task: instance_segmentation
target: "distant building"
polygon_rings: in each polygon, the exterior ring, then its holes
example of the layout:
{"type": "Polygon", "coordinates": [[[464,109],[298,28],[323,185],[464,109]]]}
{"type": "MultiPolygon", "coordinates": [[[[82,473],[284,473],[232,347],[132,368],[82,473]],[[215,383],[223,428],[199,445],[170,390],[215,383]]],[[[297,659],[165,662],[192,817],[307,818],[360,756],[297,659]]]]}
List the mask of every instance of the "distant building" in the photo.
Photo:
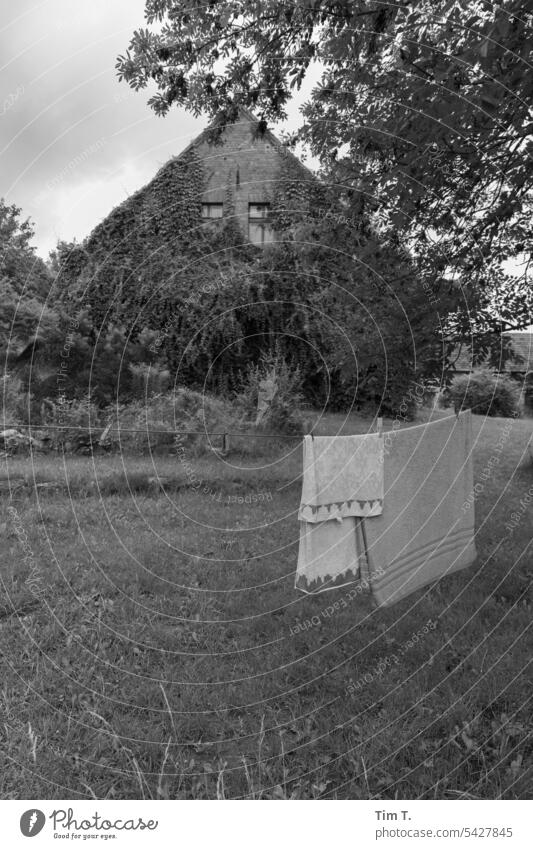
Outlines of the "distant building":
{"type": "Polygon", "coordinates": [[[147,255],[162,244],[173,246],[177,232],[183,227],[197,228],[197,222],[186,221],[189,211],[201,202],[201,218],[198,223],[212,226],[230,220],[237,224],[241,237],[259,248],[275,240],[271,222],[271,202],[281,179],[296,181],[303,191],[318,185],[317,177],[269,130],[260,131],[259,121],[248,110],[240,109],[238,120],[228,125],[216,139],[213,135],[213,125],[209,126],[179,154],[171,159],[159,170],[151,181],[110,212],[84,242],[83,247],[89,257],[104,252],[116,256],[121,255],[135,263],[133,257],[142,242],[147,255]],[[202,192],[194,189],[198,167],[202,173],[202,192]]]}
{"type": "MultiPolygon", "coordinates": [[[[533,371],[533,331],[529,330],[522,331],[511,331],[501,334],[505,339],[509,339],[514,356],[507,360],[502,366],[502,371],[519,378],[533,371]]],[[[473,364],[472,347],[464,344],[457,347],[450,359],[457,373],[469,373],[475,368],[473,364]]]]}
{"type": "Polygon", "coordinates": [[[209,128],[200,134],[176,159],[181,161],[193,148],[203,165],[206,178],[206,189],[202,197],[202,217],[205,222],[213,223],[231,212],[240,225],[242,232],[252,244],[262,246],[272,241],[274,236],[270,223],[270,200],[280,173],[280,168],[284,162],[301,180],[315,182],[316,178],[271,131],[258,133],[258,121],[251,112],[241,107],[238,121],[227,126],[219,142],[214,145],[209,139],[209,128]],[[229,188],[231,192],[233,210],[227,210],[229,188]]]}
{"type": "MultiPolygon", "coordinates": [[[[187,310],[186,295],[193,298],[229,284],[221,269],[252,267],[264,246],[290,238],[299,221],[325,214],[328,202],[327,188],[284,144],[247,110],[241,109],[235,122],[221,128],[214,122],[176,156],[168,160],[146,184],[109,212],[80,245],[76,245],[61,258],[58,284],[65,303],[78,310],[81,297],[93,324],[99,327],[111,324],[138,328],[139,315],[152,327],[166,327],[171,317],[173,329],[177,322],[175,309],[187,310]]],[[[174,344],[166,332],[166,347],[174,344]]]]}

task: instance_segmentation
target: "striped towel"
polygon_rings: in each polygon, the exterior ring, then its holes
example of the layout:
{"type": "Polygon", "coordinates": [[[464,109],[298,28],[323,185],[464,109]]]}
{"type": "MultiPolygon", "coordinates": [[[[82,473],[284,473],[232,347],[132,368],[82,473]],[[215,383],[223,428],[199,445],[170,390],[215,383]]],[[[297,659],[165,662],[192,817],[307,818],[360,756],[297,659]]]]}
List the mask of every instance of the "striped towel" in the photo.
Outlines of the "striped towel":
{"type": "Polygon", "coordinates": [[[455,415],[429,423],[384,434],[385,456],[384,466],[385,496],[383,514],[365,523],[370,564],[383,568],[381,576],[370,580],[375,601],[381,606],[393,604],[418,589],[451,573],[470,566],[476,557],[474,538],[474,509],[464,511],[463,506],[473,489],[471,414],[468,410],[457,417],[455,415]]]}

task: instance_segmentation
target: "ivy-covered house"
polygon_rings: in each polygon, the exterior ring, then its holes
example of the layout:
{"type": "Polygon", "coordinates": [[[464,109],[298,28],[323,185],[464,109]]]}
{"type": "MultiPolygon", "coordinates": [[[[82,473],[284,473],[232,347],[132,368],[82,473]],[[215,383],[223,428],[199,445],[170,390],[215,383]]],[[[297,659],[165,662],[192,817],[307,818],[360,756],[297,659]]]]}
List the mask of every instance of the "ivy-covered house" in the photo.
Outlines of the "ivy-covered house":
{"type": "Polygon", "coordinates": [[[305,192],[306,184],[316,185],[316,178],[273,133],[267,130],[261,131],[260,122],[248,111],[241,108],[237,122],[227,126],[217,142],[213,144],[212,131],[209,127],[176,159],[183,162],[192,151],[203,167],[205,181],[202,193],[202,218],[204,222],[211,222],[232,216],[245,238],[252,244],[262,246],[275,240],[275,235],[271,223],[272,201],[278,190],[281,177],[293,176],[305,192]]]}
{"type": "MultiPolygon", "coordinates": [[[[310,215],[323,220],[324,186],[299,159],[249,112],[241,108],[237,120],[221,129],[216,120],[178,155],[167,162],[148,183],[111,211],[81,244],[58,246],[58,297],[73,314],[83,311],[100,334],[118,326],[134,342],[154,337],[152,346],[161,362],[172,369],[191,363],[183,379],[193,382],[208,368],[228,373],[228,358],[238,364],[254,359],[263,342],[261,334],[278,332],[293,320],[286,314],[291,297],[301,301],[295,276],[266,275],[264,264],[278,243],[292,239],[292,228],[310,215]],[[213,353],[219,345],[228,350],[213,363],[213,353]],[[252,339],[245,354],[238,339],[252,339]],[[217,329],[205,319],[216,315],[217,329]],[[267,306],[274,299],[278,307],[267,306]]],[[[288,253],[282,248],[284,271],[288,253]]]]}
{"type": "Polygon", "coordinates": [[[216,120],[178,155],[167,162],[151,181],[111,211],[80,245],[65,245],[58,253],[60,297],[78,302],[81,289],[94,317],[103,319],[102,306],[108,307],[107,318],[121,321],[167,280],[173,289],[187,278],[192,295],[195,264],[210,262],[220,269],[237,258],[249,263],[259,255],[257,249],[286,237],[295,221],[309,214],[316,215],[323,202],[324,187],[317,178],[287,147],[247,110],[240,108],[237,120],[221,130],[216,120]]]}
{"type": "Polygon", "coordinates": [[[150,252],[164,244],[168,247],[183,248],[183,242],[192,242],[205,235],[197,228],[223,223],[231,234],[231,240],[263,247],[275,240],[271,214],[282,185],[292,184],[292,193],[296,185],[299,200],[317,189],[317,178],[271,131],[262,128],[261,122],[247,110],[241,107],[237,121],[226,125],[223,131],[218,130],[216,120],[178,155],[165,164],[151,181],[111,212],[95,229],[86,241],[85,248],[90,255],[105,249],[131,253],[134,239],[150,252]]]}
{"type": "Polygon", "coordinates": [[[150,371],[170,372],[174,383],[219,392],[239,391],[248,373],[266,355],[279,354],[300,373],[306,398],[339,406],[350,402],[356,390],[358,400],[392,398],[392,388],[400,398],[412,368],[412,329],[427,324],[427,297],[418,285],[407,253],[392,244],[386,250],[363,213],[350,217],[350,188],[343,195],[318,178],[249,112],[241,108],[236,121],[223,126],[215,121],[177,156],[165,164],[148,184],[115,208],[80,245],[64,245],[58,252],[58,295],[68,314],[87,316],[95,348],[100,338],[122,339],[148,353],[150,371]],[[379,324],[369,321],[369,315],[379,316],[379,324]]]}

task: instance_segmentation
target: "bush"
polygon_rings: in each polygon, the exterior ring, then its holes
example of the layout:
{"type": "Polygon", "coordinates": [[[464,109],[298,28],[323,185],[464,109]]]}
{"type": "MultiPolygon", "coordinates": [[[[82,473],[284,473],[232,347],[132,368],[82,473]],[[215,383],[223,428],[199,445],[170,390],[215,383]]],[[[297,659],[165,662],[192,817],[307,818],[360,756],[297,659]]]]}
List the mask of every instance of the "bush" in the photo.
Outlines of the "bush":
{"type": "Polygon", "coordinates": [[[28,423],[31,403],[31,396],[25,391],[21,380],[13,375],[5,374],[2,379],[1,384],[1,416],[0,429],[4,429],[4,425],[24,423],[28,423]]]}
{"type": "MultiPolygon", "coordinates": [[[[191,457],[222,450],[223,444],[222,433],[240,431],[241,415],[230,401],[184,388],[172,392],[157,394],[122,405],[115,405],[102,409],[97,407],[88,396],[82,399],[62,399],[61,404],[46,398],[41,404],[40,417],[44,427],[35,429],[34,436],[43,442],[42,448],[71,452],[90,453],[94,450],[130,451],[143,453],[162,452],[175,452],[177,447],[184,448],[191,457]],[[176,440],[176,434],[190,433],[176,440]]],[[[4,386],[6,398],[11,406],[23,403],[26,396],[19,393],[15,384],[10,384],[9,390],[4,386]]],[[[256,450],[252,440],[243,440],[237,449],[245,453],[256,450]]],[[[24,416],[6,413],[6,421],[15,422],[22,421],[24,416]]],[[[232,447],[236,449],[237,443],[233,442],[232,447]]]]}
{"type": "Polygon", "coordinates": [[[152,365],[145,363],[138,364],[130,364],[129,368],[131,375],[131,392],[132,398],[140,400],[147,399],[154,395],[159,395],[168,392],[170,385],[170,373],[167,369],[163,369],[157,365],[152,365]]]}
{"type": "MultiPolygon", "coordinates": [[[[213,447],[219,449],[221,445],[221,436],[210,437],[205,435],[214,432],[218,433],[237,428],[238,421],[229,402],[185,388],[181,388],[174,392],[152,396],[144,401],[138,401],[113,409],[109,422],[120,426],[120,445],[122,449],[130,448],[137,451],[149,452],[161,450],[171,450],[175,443],[176,433],[197,432],[190,436],[180,437],[179,444],[196,454],[209,453],[213,447]],[[130,428],[138,432],[131,433],[127,432],[130,428]]],[[[117,432],[115,428],[113,438],[117,438],[117,432]]]]}
{"type": "Polygon", "coordinates": [[[47,447],[57,450],[72,451],[91,451],[94,444],[98,444],[98,440],[102,429],[101,412],[88,396],[80,399],[67,399],[62,397],[60,402],[55,402],[47,398],[41,405],[41,414],[42,424],[47,426],[41,431],[47,447]]]}
{"type": "Polygon", "coordinates": [[[300,409],[304,400],[302,390],[302,376],[299,367],[294,367],[277,351],[275,354],[264,354],[259,363],[249,367],[247,374],[243,381],[241,391],[234,396],[235,407],[241,412],[241,421],[249,425],[256,423],[258,412],[258,402],[261,388],[266,380],[275,384],[275,393],[260,422],[256,425],[258,429],[288,435],[303,433],[303,417],[300,409]]]}
{"type": "Polygon", "coordinates": [[[482,415],[508,417],[520,415],[519,401],[520,395],[518,385],[510,378],[503,375],[494,375],[489,369],[475,369],[471,374],[456,376],[452,382],[449,392],[450,400],[456,411],[464,409],[471,409],[474,413],[482,415]]]}

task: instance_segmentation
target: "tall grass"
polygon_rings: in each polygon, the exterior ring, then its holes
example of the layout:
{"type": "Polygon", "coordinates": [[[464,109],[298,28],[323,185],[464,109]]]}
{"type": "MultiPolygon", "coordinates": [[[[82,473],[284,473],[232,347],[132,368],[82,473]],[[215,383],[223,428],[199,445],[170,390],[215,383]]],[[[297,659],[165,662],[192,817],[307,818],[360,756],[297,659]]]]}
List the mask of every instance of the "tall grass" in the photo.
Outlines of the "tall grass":
{"type": "MultiPolygon", "coordinates": [[[[69,484],[69,491],[24,489],[4,503],[0,541],[2,685],[0,696],[2,748],[1,798],[254,798],[258,799],[369,798],[527,798],[530,793],[532,759],[528,629],[531,624],[531,559],[526,556],[530,535],[526,513],[510,534],[505,527],[533,481],[526,449],[531,423],[516,420],[499,464],[489,466],[505,421],[475,418],[476,473],[483,486],[476,499],[479,561],[470,569],[443,580],[388,609],[374,609],[367,593],[328,616],[324,612],[332,596],[302,597],[293,587],[298,541],[297,508],[300,494],[301,452],[270,448],[257,464],[209,455],[191,456],[200,487],[190,484],[150,491],[135,474],[178,479],[175,458],[135,456],[63,459],[10,458],[6,470],[12,475],[54,475],[69,484]],[[244,494],[269,491],[273,498],[246,502],[244,494]],[[354,695],[349,688],[352,681],[365,681],[354,695]],[[402,658],[399,664],[384,663],[394,653],[402,658]]],[[[336,417],[328,423],[334,433],[342,423],[336,417]]]]}

